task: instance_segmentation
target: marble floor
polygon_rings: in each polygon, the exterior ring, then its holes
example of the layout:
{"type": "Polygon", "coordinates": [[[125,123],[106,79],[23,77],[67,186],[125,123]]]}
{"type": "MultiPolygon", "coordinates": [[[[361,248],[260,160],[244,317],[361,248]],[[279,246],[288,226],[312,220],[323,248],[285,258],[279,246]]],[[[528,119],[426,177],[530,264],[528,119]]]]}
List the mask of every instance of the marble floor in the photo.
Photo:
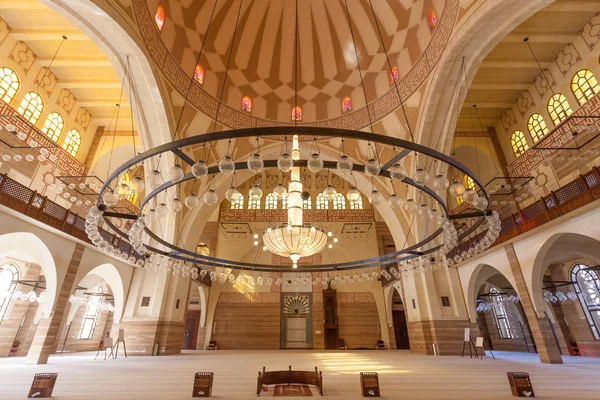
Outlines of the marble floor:
{"type": "MultiPolygon", "coordinates": [[[[133,357],[105,361],[101,358],[94,360],[95,353],[80,353],[53,355],[47,365],[24,365],[25,358],[0,358],[0,400],[25,399],[35,372],[59,372],[53,396],[59,399],[190,399],[194,372],[214,371],[213,397],[224,399],[255,399],[257,372],[265,365],[268,371],[286,369],[291,364],[294,369],[312,370],[316,366],[323,371],[325,397],[333,399],[360,399],[359,371],[374,371],[379,373],[382,398],[395,399],[430,399],[434,400],[457,399],[483,399],[487,400],[512,399],[506,375],[507,371],[526,372],[530,374],[536,397],[542,399],[575,400],[600,398],[600,358],[564,357],[565,365],[551,365],[541,364],[536,354],[508,353],[495,353],[497,359],[485,358],[481,360],[457,357],[420,356],[404,351],[192,351],[177,356],[133,357]]],[[[260,397],[272,397],[271,390],[260,397]]],[[[314,389],[313,396],[319,396],[314,389]]]]}

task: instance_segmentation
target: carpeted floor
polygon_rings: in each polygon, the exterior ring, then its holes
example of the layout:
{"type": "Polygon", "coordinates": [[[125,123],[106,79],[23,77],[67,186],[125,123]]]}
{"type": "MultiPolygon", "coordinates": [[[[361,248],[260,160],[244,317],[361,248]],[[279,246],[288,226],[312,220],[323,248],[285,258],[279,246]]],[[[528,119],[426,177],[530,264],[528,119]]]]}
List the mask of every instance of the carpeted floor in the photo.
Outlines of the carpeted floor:
{"type": "MultiPolygon", "coordinates": [[[[53,355],[47,365],[24,365],[25,358],[0,358],[0,400],[26,399],[34,374],[40,372],[55,372],[59,374],[53,394],[53,398],[78,400],[97,399],[107,400],[152,399],[190,399],[195,372],[214,372],[213,397],[223,399],[256,399],[257,372],[264,366],[269,370],[287,369],[289,365],[298,370],[314,370],[315,365],[323,372],[324,398],[337,399],[361,399],[359,372],[378,372],[382,398],[407,400],[416,399],[447,400],[506,400],[513,399],[505,372],[529,372],[537,399],[571,400],[598,399],[600,391],[600,358],[564,357],[565,365],[540,364],[537,354],[496,352],[497,361],[487,357],[483,360],[455,357],[420,356],[404,351],[192,351],[178,356],[120,358],[116,360],[93,360],[95,352],[53,355]]],[[[273,391],[269,390],[260,397],[273,397],[273,391]]],[[[312,388],[315,398],[320,397],[312,388]]]]}

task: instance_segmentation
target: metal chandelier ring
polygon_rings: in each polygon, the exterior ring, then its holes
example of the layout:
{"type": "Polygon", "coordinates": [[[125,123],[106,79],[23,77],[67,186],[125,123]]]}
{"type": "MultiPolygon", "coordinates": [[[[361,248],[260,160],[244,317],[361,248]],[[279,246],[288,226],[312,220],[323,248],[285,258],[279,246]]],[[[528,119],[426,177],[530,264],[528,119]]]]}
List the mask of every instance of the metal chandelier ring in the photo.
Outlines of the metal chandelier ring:
{"type": "MultiPolygon", "coordinates": [[[[489,197],[482,182],[465,166],[444,154],[422,145],[401,139],[366,132],[343,129],[302,126],[294,127],[278,127],[248,128],[217,132],[185,138],[156,147],[134,157],[116,169],[109,177],[99,192],[98,204],[102,204],[102,197],[106,190],[110,189],[110,184],[131,167],[151,158],[170,151],[191,166],[196,162],[180,150],[185,147],[204,143],[237,138],[258,137],[266,138],[279,136],[308,135],[321,138],[351,138],[405,149],[404,152],[417,152],[441,161],[455,168],[471,178],[479,187],[483,196],[489,201],[489,197]]],[[[383,256],[343,263],[315,265],[308,267],[299,266],[298,271],[334,271],[381,266],[433,253],[442,246],[435,247],[422,251],[416,251],[437,237],[443,230],[439,228],[425,239],[405,249],[383,256]]],[[[169,253],[146,245],[150,251],[181,260],[208,266],[222,266],[234,269],[279,272],[284,266],[275,266],[268,264],[252,264],[205,256],[186,250],[161,239],[149,229],[145,228],[146,232],[159,243],[173,250],[169,253]]],[[[120,236],[127,239],[128,235],[115,226],[107,217],[113,216],[134,219],[142,215],[142,208],[155,196],[172,186],[196,177],[189,173],[184,176],[183,181],[175,182],[168,181],[147,195],[141,204],[138,216],[106,212],[102,219],[120,236]]],[[[435,199],[448,217],[447,205],[435,192],[426,186],[417,185],[413,180],[407,177],[402,181],[424,192],[435,199]]],[[[482,224],[487,211],[470,215],[481,217],[465,232],[460,235],[459,239],[466,237],[482,224]]],[[[389,162],[382,166],[381,176],[390,177],[389,169],[394,163],[389,162]]],[[[277,160],[264,160],[265,168],[277,167],[277,160]]],[[[236,170],[247,169],[247,162],[240,162],[235,165],[236,170]]],[[[327,168],[335,168],[337,162],[325,161],[323,165],[327,168]]],[[[219,173],[217,166],[211,166],[208,174],[219,173]]],[[[294,165],[305,166],[307,160],[296,160],[294,165]]],[[[362,171],[365,165],[355,164],[353,170],[362,171]]]]}

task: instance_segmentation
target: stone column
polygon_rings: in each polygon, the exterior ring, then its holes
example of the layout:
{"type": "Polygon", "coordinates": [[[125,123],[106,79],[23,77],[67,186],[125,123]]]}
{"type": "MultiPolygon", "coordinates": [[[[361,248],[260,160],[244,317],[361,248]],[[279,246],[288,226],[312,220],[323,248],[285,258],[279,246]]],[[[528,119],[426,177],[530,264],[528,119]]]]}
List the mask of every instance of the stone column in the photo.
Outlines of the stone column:
{"type": "Polygon", "coordinates": [[[29,364],[46,364],[53,347],[54,343],[58,336],[59,327],[68,303],[68,299],[73,288],[75,278],[85,247],[78,243],[75,248],[67,269],[62,285],[60,288],[55,304],[49,316],[43,316],[39,323],[30,349],[28,353],[26,363],[29,364]]]}
{"type": "Polygon", "coordinates": [[[558,364],[563,364],[562,358],[551,328],[549,319],[547,317],[539,318],[536,314],[530,294],[525,282],[520,264],[514,248],[512,244],[507,244],[505,249],[512,273],[514,277],[517,291],[530,326],[531,332],[535,341],[540,359],[543,363],[558,364]]]}

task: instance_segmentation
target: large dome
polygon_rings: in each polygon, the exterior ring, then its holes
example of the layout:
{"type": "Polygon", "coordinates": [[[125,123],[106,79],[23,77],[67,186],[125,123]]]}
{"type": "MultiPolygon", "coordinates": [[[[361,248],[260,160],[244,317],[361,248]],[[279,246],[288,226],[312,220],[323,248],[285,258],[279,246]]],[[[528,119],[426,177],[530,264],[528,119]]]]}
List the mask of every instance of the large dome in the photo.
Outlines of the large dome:
{"type": "MultiPolygon", "coordinates": [[[[235,39],[223,97],[231,111],[222,114],[224,124],[233,127],[269,125],[269,121],[290,122],[294,96],[294,63],[296,2],[292,0],[243,0],[240,20],[235,39]],[[253,99],[252,114],[242,113],[240,107],[243,95],[253,99]]],[[[214,4],[214,0],[170,0],[159,3],[164,11],[164,23],[160,31],[154,22],[156,8],[141,1],[133,1],[143,38],[163,75],[179,94],[185,94],[202,42],[206,38],[200,63],[205,71],[204,84],[195,84],[189,101],[204,113],[213,116],[216,105],[214,98],[220,95],[234,31],[240,0],[218,0],[212,23],[205,37],[214,4]]],[[[298,2],[299,42],[298,103],[302,108],[304,124],[336,119],[335,126],[355,128],[367,125],[368,121],[364,107],[365,103],[344,1],[338,0],[315,0],[298,2]],[[348,95],[352,100],[352,112],[342,114],[341,102],[348,95]]],[[[417,90],[431,72],[451,33],[460,3],[456,0],[373,1],[384,42],[392,64],[398,68],[402,96],[404,100],[417,90]]],[[[390,82],[389,68],[368,0],[347,0],[369,104],[374,101],[376,117],[381,118],[399,105],[397,95],[390,82]]]]}

